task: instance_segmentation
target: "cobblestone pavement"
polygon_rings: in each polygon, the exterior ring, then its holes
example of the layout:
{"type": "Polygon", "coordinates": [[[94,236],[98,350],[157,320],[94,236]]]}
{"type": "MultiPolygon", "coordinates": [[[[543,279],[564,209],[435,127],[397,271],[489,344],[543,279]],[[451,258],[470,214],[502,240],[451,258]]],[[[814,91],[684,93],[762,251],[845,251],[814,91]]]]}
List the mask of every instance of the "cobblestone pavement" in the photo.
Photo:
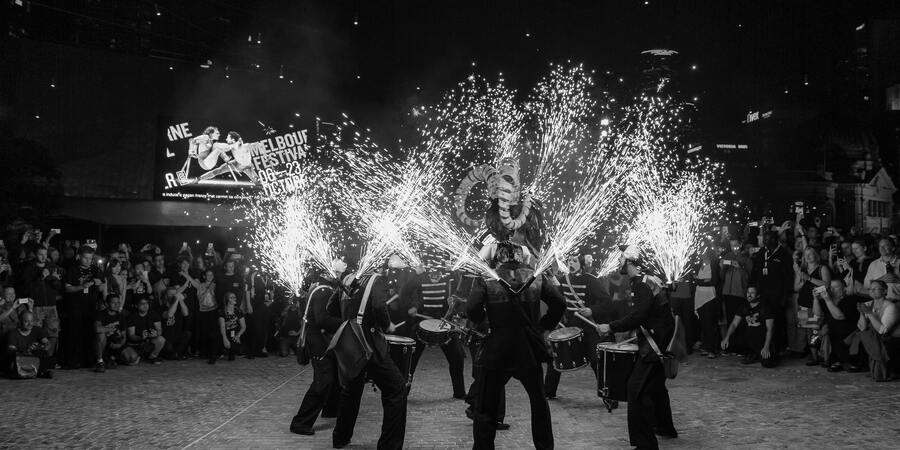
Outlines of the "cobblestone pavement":
{"type": "MultiPolygon", "coordinates": [[[[55,380],[0,381],[0,448],[215,448],[329,448],[334,419],[319,419],[314,437],[291,435],[287,427],[311,378],[311,370],[296,365],[293,358],[272,358],[251,360],[241,359],[210,366],[199,360],[127,367],[96,374],[89,371],[57,371],[55,380]]],[[[795,359],[776,369],[740,365],[734,356],[712,360],[694,356],[669,385],[679,439],[661,441],[661,447],[675,449],[716,448],[895,448],[900,439],[900,382],[874,383],[864,374],[830,373],[820,368],[808,368],[795,359]]],[[[453,399],[442,353],[430,349],[424,356],[410,396],[406,448],[470,448],[471,424],[463,414],[465,403],[453,399]]],[[[625,405],[611,414],[601,408],[589,369],[563,375],[558,399],[551,402],[557,448],[628,448],[625,405]]],[[[523,389],[513,380],[508,390],[508,421],[513,429],[498,433],[497,448],[531,448],[528,402],[523,389]]],[[[382,420],[378,393],[366,389],[351,449],[374,448],[382,420]]]]}

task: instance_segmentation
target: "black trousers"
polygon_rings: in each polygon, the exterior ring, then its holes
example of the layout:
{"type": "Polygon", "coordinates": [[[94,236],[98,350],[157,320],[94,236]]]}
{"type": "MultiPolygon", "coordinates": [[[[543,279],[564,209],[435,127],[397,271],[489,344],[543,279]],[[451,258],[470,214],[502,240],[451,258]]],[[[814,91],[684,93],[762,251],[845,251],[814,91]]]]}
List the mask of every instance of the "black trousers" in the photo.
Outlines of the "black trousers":
{"type": "Polygon", "coordinates": [[[719,319],[721,315],[722,303],[719,297],[709,301],[700,307],[698,311],[699,315],[701,348],[707,352],[717,354],[720,350],[720,344],[721,340],[720,335],[719,319]]]}
{"type": "MultiPolygon", "coordinates": [[[[464,380],[464,351],[458,337],[454,334],[448,343],[440,347],[448,363],[454,397],[465,397],[466,391],[464,380]]],[[[419,341],[416,345],[412,359],[411,373],[414,374],[419,361],[427,346],[419,341]]]]}
{"type": "Polygon", "coordinates": [[[689,352],[691,352],[695,343],[700,339],[700,327],[699,320],[694,308],[694,297],[688,298],[674,297],[670,299],[670,303],[673,314],[681,318],[681,322],[684,327],[686,346],[689,352]]]}
{"type": "Polygon", "coordinates": [[[230,341],[230,349],[225,349],[221,334],[218,334],[210,337],[211,353],[211,358],[217,358],[225,352],[229,357],[241,354],[244,352],[244,343],[236,343],[232,338],[230,341]]]}
{"type": "Polygon", "coordinates": [[[247,318],[248,331],[247,329],[248,340],[247,345],[249,354],[259,354],[266,350],[268,339],[272,332],[273,325],[272,318],[269,308],[263,305],[254,306],[254,313],[247,318]]]}
{"type": "Polygon", "coordinates": [[[407,392],[404,379],[396,365],[388,356],[376,351],[366,366],[363,373],[351,382],[342,390],[340,400],[340,408],[332,437],[333,444],[342,444],[347,443],[351,440],[356,421],[358,416],[361,398],[367,377],[371,379],[380,390],[383,410],[383,419],[381,433],[376,449],[401,449],[404,443],[407,411],[407,392]]]}
{"type": "Polygon", "coordinates": [[[94,332],[93,327],[94,303],[85,299],[66,297],[61,301],[60,316],[60,364],[67,368],[90,365],[90,361],[92,354],[94,332]]]}
{"type": "Polygon", "coordinates": [[[628,399],[627,420],[630,444],[640,449],[658,449],[658,442],[654,432],[654,428],[664,432],[675,432],[673,421],[669,396],[665,384],[665,376],[661,362],[648,362],[638,358],[628,382],[628,399]]]}
{"type": "MultiPolygon", "coordinates": [[[[468,346],[472,362],[472,373],[473,381],[466,396],[465,400],[475,412],[482,410],[478,402],[479,398],[478,394],[481,390],[484,379],[482,375],[483,368],[477,357],[481,344],[482,343],[473,339],[468,346]]],[[[497,422],[502,423],[505,418],[505,409],[506,405],[505,396],[505,386],[498,395],[499,403],[497,407],[497,422]]]]}
{"type": "Polygon", "coordinates": [[[290,429],[294,431],[311,431],[319,414],[329,417],[337,417],[340,395],[340,388],[338,384],[337,363],[333,356],[312,359],[313,380],[303,398],[299,409],[291,422],[290,429]]]}
{"type": "Polygon", "coordinates": [[[199,343],[197,349],[201,358],[209,358],[213,351],[214,344],[210,341],[214,338],[221,340],[220,330],[218,324],[218,314],[216,310],[201,312],[195,315],[198,317],[198,335],[199,343]]]}
{"type": "Polygon", "coordinates": [[[505,386],[510,378],[514,377],[522,383],[529,397],[531,410],[531,425],[534,448],[541,450],[554,448],[554,443],[549,405],[544,395],[542,383],[543,377],[541,364],[529,368],[514,370],[500,370],[484,368],[482,372],[483,381],[480,389],[478,403],[481,409],[476,412],[473,427],[474,442],[473,449],[480,450],[491,450],[495,448],[494,442],[498,420],[498,414],[499,396],[503,394],[505,386]]]}
{"type": "Polygon", "coordinates": [[[177,358],[183,356],[185,356],[189,345],[193,341],[192,339],[193,333],[188,330],[183,330],[181,331],[164,334],[166,341],[165,345],[163,349],[163,354],[168,358],[177,358]]]}

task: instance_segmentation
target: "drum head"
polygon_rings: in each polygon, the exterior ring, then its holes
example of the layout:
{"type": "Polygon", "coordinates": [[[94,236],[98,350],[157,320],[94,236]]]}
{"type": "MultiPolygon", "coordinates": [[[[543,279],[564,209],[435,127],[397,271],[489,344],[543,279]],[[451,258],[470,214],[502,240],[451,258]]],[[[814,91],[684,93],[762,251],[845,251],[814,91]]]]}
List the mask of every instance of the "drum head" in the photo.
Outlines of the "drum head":
{"type": "Polygon", "coordinates": [[[563,341],[572,339],[582,335],[582,329],[575,327],[567,327],[565,328],[557,329],[549,333],[548,339],[552,341],[563,341]]]}
{"type": "Polygon", "coordinates": [[[604,343],[598,343],[597,346],[598,351],[602,351],[618,353],[636,353],[638,350],[638,346],[632,342],[624,343],[602,342],[604,343]]]}
{"type": "Polygon", "coordinates": [[[438,319],[426,319],[419,322],[419,327],[424,330],[437,333],[449,331],[450,330],[450,326],[446,324],[442,320],[438,319]]]}
{"type": "Polygon", "coordinates": [[[396,335],[385,334],[384,336],[386,341],[390,344],[395,345],[404,345],[415,346],[415,340],[410,338],[405,337],[396,335]]]}

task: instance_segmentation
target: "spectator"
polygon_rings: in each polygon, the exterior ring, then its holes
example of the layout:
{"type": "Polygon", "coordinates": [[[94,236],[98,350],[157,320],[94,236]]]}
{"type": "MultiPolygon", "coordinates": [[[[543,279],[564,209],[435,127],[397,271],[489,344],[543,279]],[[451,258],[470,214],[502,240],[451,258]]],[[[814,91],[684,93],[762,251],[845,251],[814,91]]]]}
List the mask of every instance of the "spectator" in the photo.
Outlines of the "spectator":
{"type": "Polygon", "coordinates": [[[61,258],[60,251],[56,247],[52,247],[47,248],[49,260],[53,265],[57,266],[60,264],[61,258]]]}
{"type": "Polygon", "coordinates": [[[721,278],[721,293],[725,320],[734,317],[741,308],[747,304],[746,293],[753,266],[748,252],[742,248],[740,240],[732,237],[729,241],[729,247],[722,259],[720,264],[721,278]]]}
{"type": "Polygon", "coordinates": [[[847,295],[844,281],[840,279],[831,279],[829,290],[823,291],[817,295],[817,300],[813,305],[815,315],[823,318],[823,328],[820,332],[824,347],[830,350],[825,356],[829,363],[828,371],[835,372],[846,369],[850,372],[859,372],[864,370],[860,355],[850,355],[848,346],[844,341],[855,330],[859,315],[857,304],[867,300],[860,297],[847,295]]]}
{"type": "Polygon", "coordinates": [[[721,312],[721,301],[717,293],[717,286],[719,286],[719,279],[720,269],[718,259],[714,251],[709,249],[702,259],[702,265],[695,279],[697,285],[694,298],[694,307],[700,319],[701,353],[711,359],[716,358],[719,352],[718,345],[720,341],[719,326],[718,322],[721,312]]]}
{"type": "Polygon", "coordinates": [[[138,312],[128,316],[127,327],[127,337],[128,345],[132,351],[137,353],[138,358],[135,364],[139,362],[140,358],[146,358],[147,363],[156,364],[160,363],[159,355],[165,345],[165,339],[162,335],[162,331],[161,320],[158,314],[151,311],[148,299],[142,299],[138,304],[138,312]]]}
{"type": "Polygon", "coordinates": [[[235,259],[229,259],[224,262],[223,272],[218,278],[216,282],[217,290],[219,297],[217,300],[219,304],[224,305],[224,294],[229,291],[236,296],[237,305],[243,312],[247,311],[243,304],[244,296],[244,284],[243,277],[237,271],[235,259]]]}
{"type": "MultiPolygon", "coordinates": [[[[170,275],[165,265],[165,257],[161,254],[155,254],[152,260],[153,262],[152,267],[148,274],[148,278],[151,284],[153,294],[157,299],[162,298],[166,288],[170,283],[170,275]]],[[[157,247],[156,251],[160,251],[157,247]]]]}
{"type": "Polygon", "coordinates": [[[268,357],[267,343],[273,329],[274,321],[270,308],[272,301],[271,289],[272,281],[268,275],[259,270],[255,270],[249,274],[246,296],[246,310],[249,329],[248,333],[247,352],[247,358],[268,357]]]}
{"type": "Polygon", "coordinates": [[[42,378],[53,378],[52,368],[53,364],[52,357],[48,357],[45,350],[49,342],[40,329],[34,327],[34,317],[31,311],[26,310],[19,313],[17,328],[9,331],[6,335],[6,351],[7,359],[10,363],[8,370],[13,378],[30,378],[36,376],[42,378]],[[38,358],[38,363],[26,364],[23,357],[38,358]]]}
{"type": "Polygon", "coordinates": [[[297,342],[300,334],[302,317],[303,313],[300,309],[297,298],[292,298],[281,314],[281,326],[278,331],[279,341],[279,356],[284,357],[289,356],[291,350],[297,350],[297,342]]]}
{"type": "Polygon", "coordinates": [[[138,262],[134,267],[129,276],[124,304],[124,310],[128,313],[136,313],[138,304],[141,299],[146,299],[150,302],[150,296],[153,289],[148,276],[149,270],[146,263],[138,262]]]}
{"type": "Polygon", "coordinates": [[[242,312],[237,306],[237,295],[232,292],[225,292],[223,297],[224,299],[224,306],[220,311],[218,321],[220,334],[211,338],[213,351],[207,363],[214,364],[223,351],[223,347],[228,353],[228,361],[234,361],[235,355],[241,353],[241,339],[246,330],[246,323],[242,312]]]}
{"type": "Polygon", "coordinates": [[[100,303],[101,293],[104,285],[103,276],[99,268],[92,264],[94,255],[94,249],[88,246],[84,246],[79,250],[78,263],[69,269],[64,276],[65,288],[61,318],[60,341],[63,368],[76,369],[86,364],[90,358],[90,351],[93,347],[93,321],[96,305],[100,303]]]}
{"type": "Polygon", "coordinates": [[[759,361],[763,367],[772,368],[777,364],[776,356],[772,350],[772,345],[774,334],[774,319],[762,301],[761,303],[757,289],[753,286],[749,286],[747,292],[747,298],[748,304],[735,315],[721,343],[722,350],[730,349],[744,354],[742,364],[751,364],[759,361]],[[733,347],[730,340],[737,330],[739,336],[733,347]]]}
{"type": "Polygon", "coordinates": [[[166,289],[165,300],[166,307],[162,314],[162,335],[165,339],[165,346],[162,353],[169,359],[178,360],[187,359],[187,350],[190,342],[192,333],[188,326],[190,315],[190,310],[186,304],[184,295],[174,286],[171,286],[166,289]]]}
{"type": "Polygon", "coordinates": [[[212,349],[210,345],[211,339],[217,339],[219,336],[218,321],[218,305],[215,292],[216,288],[215,277],[214,273],[212,269],[206,269],[203,275],[203,280],[198,288],[199,313],[198,316],[198,332],[200,335],[199,352],[201,357],[210,358],[212,354],[212,349]]]}
{"type": "Polygon", "coordinates": [[[105,372],[107,368],[115,369],[126,343],[126,321],[121,312],[122,306],[122,301],[120,296],[113,294],[106,296],[106,308],[97,312],[94,322],[95,338],[94,352],[96,359],[94,371],[100,373],[105,372]]]}
{"type": "Polygon", "coordinates": [[[62,270],[50,260],[47,249],[41,248],[36,250],[35,260],[27,265],[23,271],[24,283],[28,294],[34,301],[34,311],[35,326],[42,327],[49,342],[46,351],[48,356],[55,356],[60,330],[60,320],[57,308],[57,302],[61,299],[62,285],[62,270]]]}
{"type": "Polygon", "coordinates": [[[766,306],[767,311],[775,321],[774,335],[771,347],[776,353],[787,346],[786,310],[794,290],[794,273],[791,254],[783,246],[779,241],[777,233],[771,231],[764,234],[764,248],[754,255],[750,284],[757,287],[756,291],[766,306]]]}
{"type": "Polygon", "coordinates": [[[858,303],[859,318],[857,324],[860,339],[869,357],[869,364],[871,373],[875,381],[889,381],[900,375],[900,329],[897,325],[900,317],[897,306],[886,298],[887,287],[885,282],[878,280],[873,280],[870,284],[870,295],[873,301],[866,303],[858,303]]]}
{"type": "Polygon", "coordinates": [[[106,295],[115,295],[121,299],[122,299],[127,291],[127,273],[121,260],[117,258],[110,257],[107,265],[106,278],[106,295]]]}
{"type": "Polygon", "coordinates": [[[16,292],[13,287],[7,287],[3,289],[2,299],[0,297],[0,335],[4,336],[17,327],[18,315],[28,306],[18,302],[16,292]]]}
{"type": "MultiPolygon", "coordinates": [[[[809,247],[804,250],[802,263],[794,265],[796,276],[798,291],[796,312],[788,317],[788,325],[791,336],[791,348],[798,351],[802,350],[811,339],[814,331],[819,328],[817,315],[811,314],[814,301],[814,289],[821,287],[827,287],[831,281],[831,274],[827,266],[823,265],[818,252],[813,247],[809,247]]],[[[818,353],[814,346],[809,346],[810,358],[806,365],[810,366],[820,364],[818,353]]]]}
{"type": "Polygon", "coordinates": [[[853,284],[848,286],[851,292],[860,295],[867,295],[864,286],[866,276],[870,265],[873,259],[868,254],[868,250],[865,241],[858,239],[852,242],[851,247],[853,255],[853,259],[849,261],[849,264],[852,275],[853,284]]]}
{"type": "MultiPolygon", "coordinates": [[[[197,311],[199,310],[197,291],[201,283],[190,274],[191,259],[185,256],[181,256],[178,260],[178,264],[177,273],[171,274],[171,287],[176,288],[177,293],[182,297],[181,302],[187,310],[192,311],[191,314],[183,318],[183,323],[181,332],[187,332],[189,339],[182,353],[197,355],[199,347],[197,340],[199,334],[198,329],[199,328],[197,311]]],[[[162,305],[165,309],[170,305],[162,305]]]]}
{"type": "Polygon", "coordinates": [[[880,279],[889,273],[895,275],[894,279],[886,281],[887,291],[886,298],[893,301],[900,300],[900,282],[895,278],[900,276],[900,261],[895,254],[895,244],[890,238],[883,238],[878,241],[878,249],[880,257],[870,263],[863,282],[863,288],[867,291],[871,293],[871,282],[880,279]]]}

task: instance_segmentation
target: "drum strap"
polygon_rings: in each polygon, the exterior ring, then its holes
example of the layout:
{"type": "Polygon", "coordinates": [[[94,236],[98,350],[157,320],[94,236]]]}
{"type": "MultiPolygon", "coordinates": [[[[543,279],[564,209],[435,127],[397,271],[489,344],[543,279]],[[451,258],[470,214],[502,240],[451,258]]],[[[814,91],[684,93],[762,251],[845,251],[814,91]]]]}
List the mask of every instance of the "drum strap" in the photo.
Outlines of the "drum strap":
{"type": "Polygon", "coordinates": [[[329,286],[324,284],[320,284],[313,289],[310,293],[308,297],[307,302],[305,306],[302,325],[299,339],[298,340],[298,348],[301,348],[305,346],[306,337],[308,321],[308,314],[312,300],[314,294],[321,289],[329,286]]]}
{"type": "Polygon", "coordinates": [[[640,328],[654,352],[662,359],[663,355],[654,339],[645,328],[646,327],[641,326],[640,328]]]}
{"type": "Polygon", "coordinates": [[[362,325],[364,313],[371,293],[372,287],[376,278],[379,274],[372,274],[366,286],[360,305],[360,307],[357,313],[356,320],[357,324],[362,325]]]}
{"type": "Polygon", "coordinates": [[[573,297],[573,303],[577,303],[579,307],[584,305],[583,300],[579,294],[575,291],[571,281],[568,272],[564,276],[567,283],[568,288],[573,297]]]}

